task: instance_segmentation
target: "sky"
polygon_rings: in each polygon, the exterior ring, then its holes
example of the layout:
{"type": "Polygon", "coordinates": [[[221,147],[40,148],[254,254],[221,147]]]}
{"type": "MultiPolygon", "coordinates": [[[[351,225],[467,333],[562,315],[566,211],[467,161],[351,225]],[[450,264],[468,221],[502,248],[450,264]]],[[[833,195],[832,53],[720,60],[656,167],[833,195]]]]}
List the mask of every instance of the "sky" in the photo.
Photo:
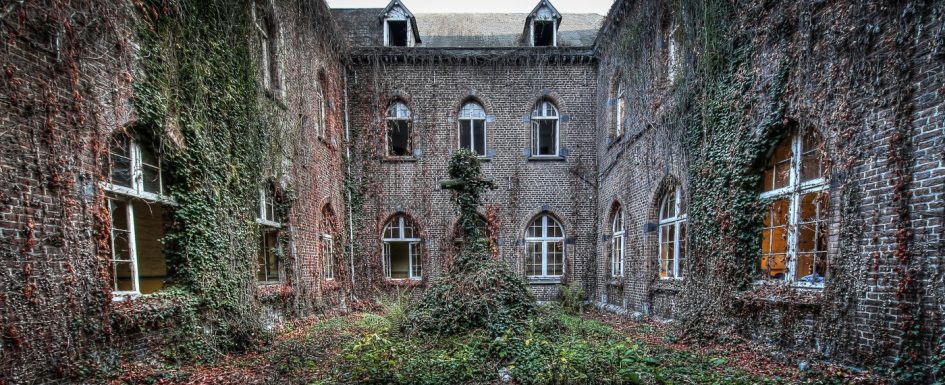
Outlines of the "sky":
{"type": "MultiPolygon", "coordinates": [[[[474,0],[470,1],[450,0],[400,0],[412,13],[440,13],[445,12],[460,13],[491,12],[500,13],[529,13],[537,4],[539,0],[474,0]]],[[[612,4],[614,0],[550,0],[557,10],[562,13],[594,13],[605,15],[612,4]]],[[[326,0],[331,8],[384,8],[390,0],[326,0]]]]}

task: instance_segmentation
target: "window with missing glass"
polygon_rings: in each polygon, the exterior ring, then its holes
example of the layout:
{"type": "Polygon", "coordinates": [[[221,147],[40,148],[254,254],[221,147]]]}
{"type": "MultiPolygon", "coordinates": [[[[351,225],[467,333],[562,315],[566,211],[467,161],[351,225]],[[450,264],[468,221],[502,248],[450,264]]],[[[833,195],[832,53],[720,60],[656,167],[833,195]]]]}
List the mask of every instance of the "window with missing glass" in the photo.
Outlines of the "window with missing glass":
{"type": "Polygon", "coordinates": [[[394,156],[399,157],[412,155],[411,118],[411,113],[408,107],[402,101],[395,101],[389,107],[387,111],[387,138],[388,156],[394,156]]]}
{"type": "Polygon", "coordinates": [[[486,114],[484,109],[479,103],[473,102],[467,102],[462,107],[459,114],[458,123],[458,127],[459,147],[468,149],[479,156],[486,156],[486,114]]]}
{"type": "Polygon", "coordinates": [[[828,240],[827,219],[829,199],[823,151],[824,142],[822,137],[815,129],[795,130],[774,149],[765,168],[760,188],[760,197],[767,205],[763,222],[760,266],[765,279],[786,281],[799,285],[821,287],[825,283],[828,267],[827,244],[828,240]]]}
{"type": "Polygon", "coordinates": [[[537,104],[531,115],[532,135],[532,156],[557,156],[559,153],[559,115],[558,110],[552,102],[544,100],[537,104]]]}
{"type": "Polygon", "coordinates": [[[108,177],[103,187],[107,195],[106,205],[109,223],[110,270],[113,298],[120,300],[126,297],[152,293],[162,289],[168,283],[167,264],[162,241],[166,224],[165,209],[174,202],[165,193],[165,177],[161,158],[152,146],[125,132],[118,132],[110,137],[108,156],[103,162],[103,173],[108,177]]]}

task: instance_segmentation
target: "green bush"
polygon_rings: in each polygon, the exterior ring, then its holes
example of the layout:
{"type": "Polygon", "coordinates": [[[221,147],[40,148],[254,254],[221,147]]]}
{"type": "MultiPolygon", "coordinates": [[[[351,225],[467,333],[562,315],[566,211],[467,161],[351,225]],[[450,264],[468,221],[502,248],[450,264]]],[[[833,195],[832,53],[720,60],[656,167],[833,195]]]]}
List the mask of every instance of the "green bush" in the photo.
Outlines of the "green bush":
{"type": "Polygon", "coordinates": [[[560,300],[562,308],[570,314],[577,315],[583,313],[585,294],[584,287],[579,283],[573,282],[569,284],[561,286],[560,291],[560,300]]]}

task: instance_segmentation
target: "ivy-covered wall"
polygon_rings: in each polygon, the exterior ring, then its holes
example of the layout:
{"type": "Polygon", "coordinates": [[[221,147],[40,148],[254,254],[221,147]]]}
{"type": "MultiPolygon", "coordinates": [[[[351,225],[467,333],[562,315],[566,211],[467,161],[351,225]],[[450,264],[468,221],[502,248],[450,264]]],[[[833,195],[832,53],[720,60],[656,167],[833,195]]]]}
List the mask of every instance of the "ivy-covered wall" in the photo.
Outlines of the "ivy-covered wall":
{"type": "MultiPolygon", "coordinates": [[[[614,200],[624,204],[628,221],[628,273],[625,278],[603,283],[595,300],[678,320],[687,337],[713,337],[732,333],[786,348],[807,357],[818,356],[861,364],[890,362],[902,379],[926,381],[942,336],[942,201],[945,172],[942,165],[945,91],[941,88],[945,35],[942,5],[923,2],[874,3],[838,2],[705,2],[617,2],[604,25],[598,48],[601,65],[598,91],[599,151],[601,175],[600,226],[607,229],[614,200]],[[807,290],[758,284],[763,203],[757,191],[763,166],[770,152],[793,125],[816,129],[824,136],[829,186],[829,274],[824,289],[807,290]],[[689,260],[685,279],[671,282],[658,279],[655,206],[667,183],[681,186],[688,206],[689,260]],[[607,131],[613,124],[613,84],[622,80],[627,93],[627,132],[619,140],[607,131]]],[[[598,271],[609,272],[607,262],[601,261],[598,271]]],[[[607,255],[608,245],[599,246],[601,255],[607,255]]]]}
{"type": "Polygon", "coordinates": [[[196,0],[129,2],[34,2],[6,4],[0,11],[4,49],[3,116],[2,153],[3,180],[2,271],[0,363],[0,383],[89,376],[111,366],[125,354],[161,355],[170,360],[204,359],[263,343],[267,327],[280,318],[296,316],[341,303],[344,290],[345,213],[343,187],[343,83],[340,44],[330,32],[334,27],[324,2],[196,0]],[[120,302],[111,300],[109,221],[103,187],[108,137],[126,131],[150,140],[161,159],[171,203],[162,242],[170,274],[163,291],[120,302]],[[260,188],[274,185],[278,222],[279,283],[259,285],[256,276],[261,230],[258,223],[260,188]],[[273,54],[269,57],[280,81],[266,84],[262,67],[261,18],[270,17],[273,54]],[[321,279],[325,260],[337,263],[335,281],[321,279]],[[334,255],[324,259],[320,239],[332,234],[334,255]]]}

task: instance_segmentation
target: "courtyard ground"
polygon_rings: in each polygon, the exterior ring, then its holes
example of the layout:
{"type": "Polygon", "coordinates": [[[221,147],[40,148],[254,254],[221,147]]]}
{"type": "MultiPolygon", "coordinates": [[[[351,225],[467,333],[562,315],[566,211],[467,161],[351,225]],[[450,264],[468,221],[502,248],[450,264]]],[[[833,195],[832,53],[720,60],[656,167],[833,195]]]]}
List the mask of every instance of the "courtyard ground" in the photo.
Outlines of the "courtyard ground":
{"type": "MultiPolygon", "coordinates": [[[[393,344],[384,345],[383,350],[389,353],[375,361],[366,360],[363,354],[375,354],[376,350],[363,350],[364,345],[387,340],[384,336],[400,308],[348,313],[333,313],[292,322],[283,326],[272,343],[259,351],[225,356],[210,363],[173,365],[150,362],[124,362],[117,375],[104,382],[110,385],[139,384],[243,384],[278,384],[439,383],[444,380],[435,373],[421,374],[409,372],[427,364],[441,365],[446,358],[454,366],[468,363],[457,359],[465,349],[454,344],[444,350],[439,346],[420,351],[393,344]],[[387,380],[379,381],[365,371],[390,372],[387,380]]],[[[575,317],[554,309],[553,314],[564,326],[560,333],[584,339],[574,351],[558,351],[553,371],[560,372],[571,363],[572,375],[555,377],[550,383],[599,383],[594,377],[575,377],[572,373],[595,373],[600,368],[582,368],[579,363],[590,362],[574,356],[576,351],[593,351],[598,346],[616,346],[625,352],[611,358],[621,369],[619,379],[610,378],[607,383],[670,384],[881,384],[887,382],[866,372],[854,372],[831,365],[815,363],[801,371],[785,357],[775,357],[767,354],[764,346],[746,343],[708,344],[683,342],[677,339],[670,325],[652,321],[635,322],[624,316],[594,311],[575,317]]],[[[497,370],[494,380],[445,382],[451,383],[504,384],[497,370]]],[[[543,383],[539,377],[510,379],[512,384],[543,383]]]]}

